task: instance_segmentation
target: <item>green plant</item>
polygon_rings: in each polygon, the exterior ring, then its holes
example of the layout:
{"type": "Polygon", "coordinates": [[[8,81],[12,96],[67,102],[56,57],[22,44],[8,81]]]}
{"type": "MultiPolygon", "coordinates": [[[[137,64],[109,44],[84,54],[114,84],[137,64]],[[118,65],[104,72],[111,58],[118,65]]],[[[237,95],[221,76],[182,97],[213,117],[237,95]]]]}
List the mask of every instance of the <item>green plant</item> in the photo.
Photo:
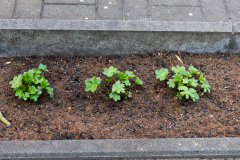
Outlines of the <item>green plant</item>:
{"type": "Polygon", "coordinates": [[[44,71],[47,71],[48,73],[47,67],[46,65],[40,64],[38,68],[36,68],[29,70],[29,71],[14,77],[13,80],[8,84],[12,84],[12,87],[10,88],[14,88],[14,91],[16,91],[15,96],[16,96],[21,99],[27,100],[28,98],[33,99],[34,102],[37,102],[38,97],[42,94],[42,89],[46,89],[46,90],[50,97],[53,97],[53,89],[50,87],[49,86],[48,80],[46,80],[44,75],[40,74],[44,71]]]}
{"type": "MultiPolygon", "coordinates": [[[[111,89],[107,88],[108,94],[109,92],[109,97],[113,99],[115,101],[117,101],[121,99],[121,95],[125,96],[124,97],[124,100],[132,96],[131,92],[130,91],[126,91],[125,88],[127,86],[131,86],[131,84],[128,78],[135,78],[135,84],[141,85],[143,84],[143,80],[142,82],[139,77],[137,77],[130,71],[121,72],[117,70],[118,69],[113,67],[113,66],[108,67],[110,68],[104,68],[103,70],[105,71],[102,73],[108,77],[106,80],[108,82],[113,82],[111,89]],[[115,78],[114,75],[117,75],[115,78]]],[[[95,76],[90,79],[85,80],[86,87],[86,91],[92,90],[90,91],[94,92],[97,88],[98,86],[101,82],[101,78],[99,77],[95,77],[95,76]]]]}
{"type": "MultiPolygon", "coordinates": [[[[184,66],[181,66],[181,67],[177,65],[178,66],[170,68],[173,69],[171,70],[175,73],[172,77],[174,78],[168,80],[167,85],[168,83],[169,87],[175,88],[175,87],[177,83],[177,88],[179,91],[177,94],[177,98],[178,96],[180,100],[181,99],[185,96],[188,100],[190,96],[194,102],[197,99],[199,99],[199,97],[195,89],[190,87],[196,87],[199,85],[198,82],[198,80],[201,84],[201,88],[205,89],[204,90],[204,92],[210,92],[210,86],[208,82],[206,80],[204,76],[203,78],[203,73],[200,73],[197,69],[192,66],[189,67],[187,72],[184,66]],[[199,75],[198,79],[192,78],[190,78],[194,76],[192,75],[199,75]]],[[[161,68],[160,70],[156,70],[155,73],[157,76],[155,77],[161,81],[165,80],[167,75],[168,75],[168,69],[166,68],[161,68]]]]}

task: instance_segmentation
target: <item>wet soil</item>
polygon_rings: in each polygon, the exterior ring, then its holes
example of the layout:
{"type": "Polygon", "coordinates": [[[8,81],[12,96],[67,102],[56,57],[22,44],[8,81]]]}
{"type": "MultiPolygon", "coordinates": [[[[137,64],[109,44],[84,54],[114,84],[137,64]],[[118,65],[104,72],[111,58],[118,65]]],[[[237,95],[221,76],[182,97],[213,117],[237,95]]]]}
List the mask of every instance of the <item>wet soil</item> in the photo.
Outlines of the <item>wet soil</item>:
{"type": "Polygon", "coordinates": [[[34,56],[28,57],[0,58],[1,69],[0,70],[0,110],[7,119],[13,124],[9,127],[0,122],[0,140],[52,140],[75,139],[127,139],[150,138],[170,138],[215,137],[239,137],[240,133],[240,60],[240,54],[223,54],[219,53],[213,54],[197,54],[174,52],[160,52],[158,53],[143,55],[129,55],[98,57],[68,57],[50,56],[44,57],[34,56]],[[180,100],[176,97],[177,89],[169,88],[166,81],[161,81],[157,80],[154,71],[164,67],[170,70],[172,66],[178,65],[182,65],[177,59],[175,55],[178,55],[182,60],[186,68],[192,65],[203,72],[211,87],[211,93],[205,93],[200,89],[196,89],[201,98],[195,102],[184,99],[180,100]],[[49,72],[45,73],[46,79],[50,80],[50,85],[54,90],[54,97],[51,98],[45,93],[39,98],[36,104],[31,100],[24,101],[15,97],[15,93],[9,84],[13,77],[36,67],[41,63],[47,65],[49,72]],[[128,100],[116,102],[109,98],[104,88],[106,78],[103,74],[103,68],[113,66],[123,71],[128,70],[132,71],[144,81],[144,86],[137,86],[133,85],[131,89],[133,97],[128,100]],[[94,93],[85,91],[85,80],[94,76],[100,76],[102,79],[102,83],[94,93]]]}

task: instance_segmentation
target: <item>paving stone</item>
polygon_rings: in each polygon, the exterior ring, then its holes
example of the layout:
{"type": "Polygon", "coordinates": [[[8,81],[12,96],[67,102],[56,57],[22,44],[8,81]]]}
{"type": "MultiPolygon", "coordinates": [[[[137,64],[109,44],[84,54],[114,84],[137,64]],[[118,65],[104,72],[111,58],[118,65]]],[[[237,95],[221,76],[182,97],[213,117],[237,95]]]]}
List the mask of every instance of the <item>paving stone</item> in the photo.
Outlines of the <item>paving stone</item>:
{"type": "Polygon", "coordinates": [[[186,21],[191,22],[196,21],[201,22],[203,21],[203,17],[201,12],[201,8],[199,7],[176,7],[170,6],[172,7],[160,6],[152,6],[151,10],[152,12],[152,20],[155,21],[186,21]]]}
{"type": "Polygon", "coordinates": [[[229,22],[229,20],[224,3],[222,0],[201,0],[201,4],[204,16],[205,21],[210,22],[229,22]]]}
{"type": "Polygon", "coordinates": [[[95,4],[95,0],[45,0],[44,3],[65,3],[68,4],[66,3],[70,4],[68,3],[75,4],[95,4]]]}
{"type": "Polygon", "coordinates": [[[0,0],[0,8],[1,6],[0,13],[0,19],[11,19],[13,15],[15,0],[0,0]]]}
{"type": "Polygon", "coordinates": [[[148,1],[146,0],[139,0],[137,1],[137,5],[136,6],[136,1],[130,0],[125,0],[124,3],[124,12],[125,12],[124,14],[125,20],[149,20],[148,3],[148,1]]]}
{"type": "Polygon", "coordinates": [[[200,6],[199,1],[200,0],[150,0],[152,6],[153,5],[170,5],[177,6],[175,5],[180,6],[200,6]]]}
{"type": "Polygon", "coordinates": [[[42,6],[42,0],[18,0],[17,2],[16,9],[15,13],[14,18],[19,19],[39,19],[40,17],[42,6]]]}
{"type": "Polygon", "coordinates": [[[240,3],[239,3],[240,1],[238,0],[225,0],[226,2],[227,7],[230,14],[230,17],[233,22],[240,22],[240,3]]]}
{"type": "Polygon", "coordinates": [[[116,0],[102,0],[98,1],[98,19],[101,20],[123,20],[123,6],[122,1],[116,0]]]}
{"type": "Polygon", "coordinates": [[[91,5],[44,5],[43,18],[44,19],[53,19],[78,20],[95,20],[95,6],[91,5]]]}

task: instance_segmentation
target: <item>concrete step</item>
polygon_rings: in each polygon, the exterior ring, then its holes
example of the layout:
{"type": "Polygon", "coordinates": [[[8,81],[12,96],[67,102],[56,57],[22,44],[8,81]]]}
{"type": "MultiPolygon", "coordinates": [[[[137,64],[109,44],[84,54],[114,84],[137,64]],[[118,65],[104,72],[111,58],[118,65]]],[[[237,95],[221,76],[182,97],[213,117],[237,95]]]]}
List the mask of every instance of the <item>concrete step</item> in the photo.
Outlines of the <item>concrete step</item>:
{"type": "Polygon", "coordinates": [[[166,1],[150,0],[139,0],[135,1],[129,0],[70,0],[66,1],[62,0],[1,0],[0,5],[2,9],[0,11],[0,56],[8,56],[51,55],[100,55],[141,54],[155,52],[161,50],[185,51],[195,53],[200,53],[231,52],[236,53],[240,52],[240,39],[239,37],[240,25],[239,11],[240,5],[237,0],[170,0],[166,1]]]}

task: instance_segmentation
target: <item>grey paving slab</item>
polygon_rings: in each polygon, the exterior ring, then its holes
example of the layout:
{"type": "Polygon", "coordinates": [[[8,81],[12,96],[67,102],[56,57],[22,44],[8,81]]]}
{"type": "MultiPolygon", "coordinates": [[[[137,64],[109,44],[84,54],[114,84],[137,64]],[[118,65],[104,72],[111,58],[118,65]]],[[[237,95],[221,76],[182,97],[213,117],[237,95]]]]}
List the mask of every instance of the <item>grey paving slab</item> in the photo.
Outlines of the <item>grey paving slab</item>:
{"type": "Polygon", "coordinates": [[[225,0],[226,2],[227,7],[230,14],[231,21],[236,22],[240,22],[240,1],[238,0],[225,0]]]}
{"type": "Polygon", "coordinates": [[[153,5],[163,5],[178,6],[200,6],[199,1],[200,0],[150,0],[152,6],[153,5]]]}
{"type": "Polygon", "coordinates": [[[44,5],[43,18],[44,19],[57,19],[66,20],[64,19],[71,20],[95,20],[96,17],[95,12],[95,6],[91,5],[44,5]]]}
{"type": "Polygon", "coordinates": [[[98,2],[98,18],[96,19],[101,20],[123,20],[123,5],[122,1],[118,0],[101,0],[99,1],[98,2]]]}
{"type": "Polygon", "coordinates": [[[202,22],[203,20],[203,16],[200,7],[180,7],[170,6],[172,7],[166,6],[152,6],[151,10],[152,14],[152,20],[155,21],[189,21],[193,22],[195,21],[202,22]]]}
{"type": "Polygon", "coordinates": [[[96,4],[95,1],[97,0],[44,0],[44,3],[57,3],[55,4],[59,3],[74,4],[96,4]]]}
{"type": "Polygon", "coordinates": [[[13,15],[14,8],[15,2],[15,0],[0,0],[0,19],[11,19],[13,15]]]}
{"type": "Polygon", "coordinates": [[[42,0],[17,0],[16,9],[14,16],[14,18],[19,19],[39,19],[41,14],[42,4],[42,0]]]}
{"type": "Polygon", "coordinates": [[[148,2],[147,0],[138,0],[136,5],[136,1],[130,0],[125,0],[124,3],[124,16],[125,20],[149,20],[150,16],[149,17],[148,2]]]}
{"type": "Polygon", "coordinates": [[[229,20],[225,5],[224,1],[222,0],[200,0],[204,16],[204,20],[208,22],[229,22],[229,20]]]}

